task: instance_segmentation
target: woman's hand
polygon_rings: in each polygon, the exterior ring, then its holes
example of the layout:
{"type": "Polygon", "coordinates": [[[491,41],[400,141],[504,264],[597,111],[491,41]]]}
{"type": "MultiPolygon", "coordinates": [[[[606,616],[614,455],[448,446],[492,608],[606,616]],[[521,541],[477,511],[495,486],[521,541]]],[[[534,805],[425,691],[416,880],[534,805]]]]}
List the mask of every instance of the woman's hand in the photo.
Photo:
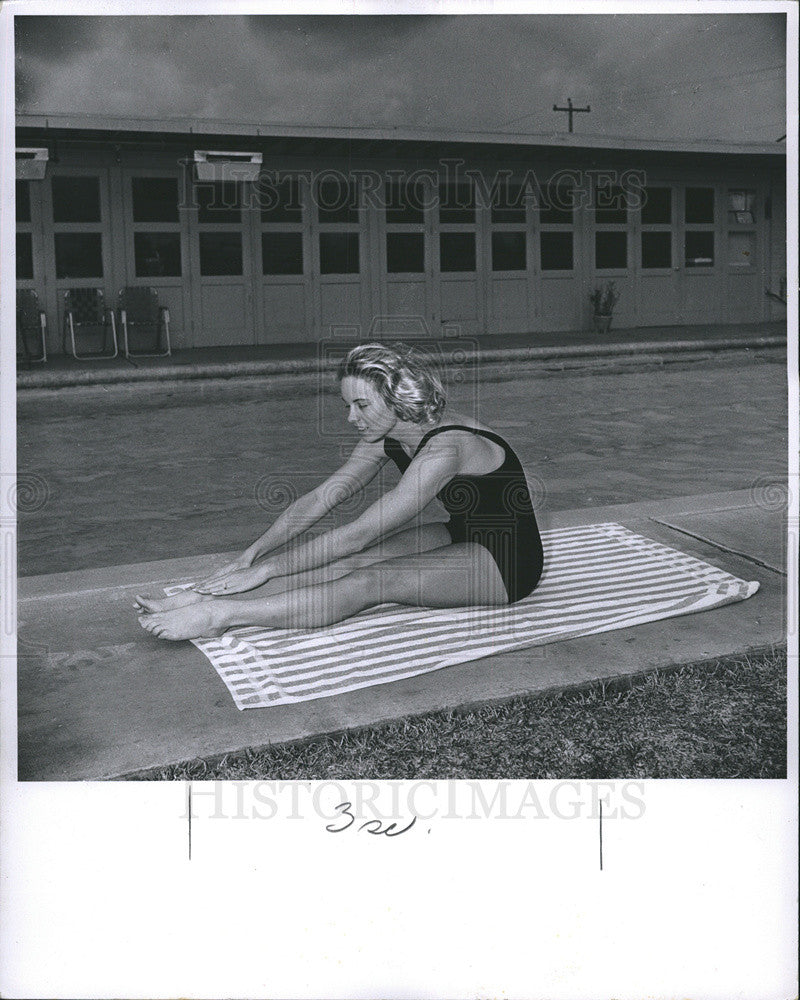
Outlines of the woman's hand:
{"type": "Polygon", "coordinates": [[[211,592],[204,589],[213,586],[229,577],[230,575],[251,567],[254,558],[246,551],[229,563],[214,571],[207,577],[195,585],[194,589],[200,592],[211,592]]]}
{"type": "Polygon", "coordinates": [[[196,584],[193,589],[198,593],[216,596],[224,596],[250,590],[263,584],[272,577],[269,567],[263,562],[253,567],[247,567],[236,569],[225,575],[219,575],[212,579],[196,584]]]}

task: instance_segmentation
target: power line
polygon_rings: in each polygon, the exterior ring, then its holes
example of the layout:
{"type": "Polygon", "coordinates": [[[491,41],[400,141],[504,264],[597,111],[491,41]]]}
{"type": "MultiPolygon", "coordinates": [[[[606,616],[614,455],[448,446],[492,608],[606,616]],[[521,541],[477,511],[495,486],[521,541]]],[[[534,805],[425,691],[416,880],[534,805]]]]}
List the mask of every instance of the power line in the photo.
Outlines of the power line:
{"type": "MultiPolygon", "coordinates": [[[[761,73],[765,73],[780,70],[785,72],[786,66],[782,64],[728,74],[717,75],[703,78],[693,83],[687,81],[674,85],[666,84],[654,89],[641,90],[633,86],[623,87],[615,91],[615,94],[634,94],[638,97],[665,93],[674,94],[697,90],[706,84],[719,81],[736,79],[761,73]]],[[[500,125],[510,125],[536,116],[538,112],[528,114],[503,121],[500,125]]]]}
{"type": "Polygon", "coordinates": [[[693,83],[685,81],[678,85],[665,84],[660,87],[647,90],[640,90],[634,87],[621,88],[620,93],[634,93],[638,96],[644,96],[652,94],[663,93],[666,89],[670,93],[696,89],[708,83],[726,80],[736,79],[761,73],[772,72],[779,70],[785,72],[786,68],[783,64],[779,66],[767,67],[759,69],[726,74],[703,78],[693,83]]]}

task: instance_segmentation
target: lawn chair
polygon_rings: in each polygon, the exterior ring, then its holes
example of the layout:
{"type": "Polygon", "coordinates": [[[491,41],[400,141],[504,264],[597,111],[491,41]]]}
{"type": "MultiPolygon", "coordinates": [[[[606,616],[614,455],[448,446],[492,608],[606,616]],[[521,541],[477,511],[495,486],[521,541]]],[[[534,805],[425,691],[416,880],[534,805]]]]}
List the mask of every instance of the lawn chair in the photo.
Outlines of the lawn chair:
{"type": "Polygon", "coordinates": [[[36,293],[31,290],[17,290],[16,316],[17,330],[17,345],[21,348],[22,356],[27,366],[34,362],[41,363],[47,361],[46,342],[46,314],[40,307],[36,293]],[[32,342],[37,346],[36,352],[32,352],[31,347],[32,342]]]}
{"type": "Polygon", "coordinates": [[[124,357],[158,357],[171,356],[169,325],[169,309],[165,306],[159,306],[157,293],[153,288],[137,286],[125,288],[120,291],[118,305],[123,337],[124,357]],[[137,331],[152,332],[155,351],[131,351],[131,334],[137,331]],[[162,346],[162,331],[165,344],[165,350],[162,346]]]}
{"type": "Polygon", "coordinates": [[[70,353],[78,360],[98,360],[115,358],[118,354],[118,345],[114,312],[105,306],[104,293],[100,288],[74,288],[65,292],[64,328],[62,341],[65,354],[70,353]],[[77,337],[96,337],[102,332],[102,351],[97,353],[78,354],[77,337]],[[106,349],[109,332],[114,352],[109,354],[106,349]],[[68,341],[71,351],[67,351],[68,341]]]}

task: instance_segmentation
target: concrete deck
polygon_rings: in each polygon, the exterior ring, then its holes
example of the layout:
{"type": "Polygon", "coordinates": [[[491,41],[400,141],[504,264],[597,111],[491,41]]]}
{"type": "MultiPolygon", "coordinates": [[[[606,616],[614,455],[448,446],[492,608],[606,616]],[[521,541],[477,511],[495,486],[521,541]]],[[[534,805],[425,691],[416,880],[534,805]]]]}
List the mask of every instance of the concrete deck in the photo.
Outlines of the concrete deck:
{"type": "MultiPolygon", "coordinates": [[[[562,361],[576,364],[593,359],[681,355],[686,359],[726,350],[753,350],[786,348],[786,322],[779,321],[743,324],[696,325],[613,329],[603,336],[589,330],[444,337],[438,341],[445,365],[454,352],[464,352],[457,365],[492,364],[506,362],[549,363],[562,361]]],[[[19,391],[150,382],[171,382],[195,379],[310,375],[336,366],[329,356],[329,348],[345,349],[365,340],[365,336],[351,341],[338,338],[312,342],[175,350],[171,357],[77,361],[70,356],[52,355],[45,364],[18,365],[17,386],[19,391]]],[[[378,340],[404,339],[386,334],[378,340]]]]}
{"type": "Polygon", "coordinates": [[[435,710],[497,702],[522,694],[560,690],[598,680],[630,676],[656,668],[732,654],[785,640],[784,512],[757,505],[748,491],[554,513],[541,518],[543,529],[612,520],[761,585],[759,592],[749,600],[710,611],[492,657],[400,681],[301,704],[239,712],[211,664],[191,643],[165,644],[143,633],[130,606],[133,593],[200,576],[219,557],[205,556],[27,578],[19,582],[19,780],[80,780],[108,778],[183,760],[354,728],[435,710]]]}

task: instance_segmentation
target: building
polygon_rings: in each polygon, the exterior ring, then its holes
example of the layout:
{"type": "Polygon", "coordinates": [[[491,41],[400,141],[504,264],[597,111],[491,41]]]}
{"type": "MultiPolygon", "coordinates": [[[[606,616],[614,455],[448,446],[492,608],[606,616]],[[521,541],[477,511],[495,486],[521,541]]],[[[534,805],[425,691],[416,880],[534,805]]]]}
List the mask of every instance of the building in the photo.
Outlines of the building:
{"type": "Polygon", "coordinates": [[[81,286],[102,287],[109,303],[125,285],[151,285],[170,310],[173,348],[314,341],[343,326],[358,336],[378,317],[422,318],[429,330],[458,329],[465,334],[523,332],[535,343],[537,332],[582,329],[591,325],[590,289],[611,279],[621,295],[615,311],[615,327],[763,321],[786,315],[767,289],[777,291],[786,271],[785,151],[782,144],[682,143],[560,134],[534,137],[501,133],[448,135],[384,129],[286,128],[202,121],[22,115],[17,117],[17,286],[35,289],[48,318],[50,351],[60,352],[64,290],[81,286]]]}

